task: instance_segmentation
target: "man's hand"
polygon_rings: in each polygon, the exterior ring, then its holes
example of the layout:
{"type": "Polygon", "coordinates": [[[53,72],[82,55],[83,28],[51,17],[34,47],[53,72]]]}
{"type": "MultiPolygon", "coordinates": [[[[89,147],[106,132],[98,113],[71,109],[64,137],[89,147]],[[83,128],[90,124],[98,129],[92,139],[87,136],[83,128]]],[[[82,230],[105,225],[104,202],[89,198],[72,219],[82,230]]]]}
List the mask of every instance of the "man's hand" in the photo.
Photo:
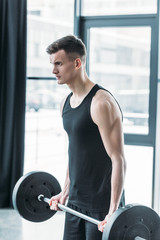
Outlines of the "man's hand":
{"type": "Polygon", "coordinates": [[[98,230],[102,232],[103,232],[106,225],[108,221],[111,216],[111,214],[107,214],[109,215],[106,215],[105,219],[101,222],[98,224],[98,230]]]}
{"type": "Polygon", "coordinates": [[[62,204],[63,205],[64,205],[66,201],[66,197],[63,196],[62,192],[57,195],[53,196],[50,200],[49,206],[50,204],[50,209],[56,211],[60,210],[58,207],[58,203],[62,204]]]}

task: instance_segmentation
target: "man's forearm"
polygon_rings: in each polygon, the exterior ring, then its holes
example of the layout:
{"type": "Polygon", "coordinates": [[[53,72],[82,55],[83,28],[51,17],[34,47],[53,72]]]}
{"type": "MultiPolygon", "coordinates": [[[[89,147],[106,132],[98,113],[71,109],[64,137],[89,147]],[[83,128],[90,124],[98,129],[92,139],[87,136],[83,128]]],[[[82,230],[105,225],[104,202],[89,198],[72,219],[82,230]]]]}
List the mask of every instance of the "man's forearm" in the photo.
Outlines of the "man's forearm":
{"type": "Polygon", "coordinates": [[[69,194],[70,183],[69,172],[69,168],[67,167],[66,177],[64,185],[62,192],[63,197],[67,198],[69,194]]]}
{"type": "Polygon", "coordinates": [[[111,185],[111,198],[110,205],[109,214],[112,214],[118,208],[120,201],[124,185],[125,174],[126,166],[125,159],[122,157],[118,159],[114,159],[114,157],[112,157],[112,168],[111,185]]]}

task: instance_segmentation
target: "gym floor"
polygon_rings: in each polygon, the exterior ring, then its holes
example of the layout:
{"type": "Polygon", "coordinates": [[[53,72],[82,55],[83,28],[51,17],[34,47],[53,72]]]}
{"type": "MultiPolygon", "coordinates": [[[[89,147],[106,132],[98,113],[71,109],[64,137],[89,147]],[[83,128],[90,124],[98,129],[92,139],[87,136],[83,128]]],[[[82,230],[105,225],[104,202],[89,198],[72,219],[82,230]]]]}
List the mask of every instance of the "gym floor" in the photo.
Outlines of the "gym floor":
{"type": "Polygon", "coordinates": [[[16,211],[12,209],[0,209],[0,240],[12,240],[10,239],[19,240],[29,240],[27,239],[34,240],[42,240],[46,239],[57,240],[62,240],[63,235],[64,221],[64,212],[57,212],[53,217],[46,221],[45,222],[37,223],[30,222],[23,219],[22,219],[16,211]]]}

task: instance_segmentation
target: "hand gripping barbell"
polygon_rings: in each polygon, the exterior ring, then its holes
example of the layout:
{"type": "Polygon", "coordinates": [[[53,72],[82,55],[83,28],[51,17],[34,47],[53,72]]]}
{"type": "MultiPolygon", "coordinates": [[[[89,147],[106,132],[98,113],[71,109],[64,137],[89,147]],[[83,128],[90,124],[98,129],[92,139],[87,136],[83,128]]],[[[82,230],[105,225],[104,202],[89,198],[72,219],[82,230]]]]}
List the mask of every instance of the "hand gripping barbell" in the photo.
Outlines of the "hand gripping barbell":
{"type": "MultiPolygon", "coordinates": [[[[59,183],[55,177],[48,173],[44,172],[38,172],[36,171],[28,173],[20,178],[16,184],[13,191],[12,200],[14,208],[18,211],[21,216],[27,220],[34,222],[41,222],[47,220],[53,216],[57,211],[50,210],[49,203],[51,197],[61,192],[61,188],[59,183]]],[[[148,207],[142,205],[134,204],[130,204],[115,211],[111,217],[106,225],[103,233],[102,240],[160,240],[160,219],[157,213],[152,209],[148,207]]],[[[98,225],[100,221],[78,212],[68,207],[58,203],[58,207],[62,210],[84,219],[94,224],[98,225]]]]}

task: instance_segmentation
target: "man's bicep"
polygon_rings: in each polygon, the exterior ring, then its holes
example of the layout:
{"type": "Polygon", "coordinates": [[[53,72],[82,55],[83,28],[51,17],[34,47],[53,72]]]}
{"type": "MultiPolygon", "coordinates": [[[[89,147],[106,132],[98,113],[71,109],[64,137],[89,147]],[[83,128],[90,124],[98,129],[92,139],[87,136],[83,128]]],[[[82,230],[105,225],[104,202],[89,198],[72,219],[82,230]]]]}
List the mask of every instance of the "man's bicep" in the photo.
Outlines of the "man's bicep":
{"type": "Polygon", "coordinates": [[[112,158],[113,155],[122,154],[123,154],[123,140],[122,125],[120,121],[120,119],[116,119],[114,123],[110,126],[110,130],[107,129],[107,126],[100,126],[99,129],[102,140],[105,148],[109,156],[112,158]]]}
{"type": "Polygon", "coordinates": [[[98,127],[104,146],[110,158],[112,154],[115,154],[122,151],[123,149],[123,134],[122,127],[121,114],[118,108],[114,104],[106,102],[102,103],[101,103],[96,106],[92,108],[92,116],[93,120],[98,127]]]}

